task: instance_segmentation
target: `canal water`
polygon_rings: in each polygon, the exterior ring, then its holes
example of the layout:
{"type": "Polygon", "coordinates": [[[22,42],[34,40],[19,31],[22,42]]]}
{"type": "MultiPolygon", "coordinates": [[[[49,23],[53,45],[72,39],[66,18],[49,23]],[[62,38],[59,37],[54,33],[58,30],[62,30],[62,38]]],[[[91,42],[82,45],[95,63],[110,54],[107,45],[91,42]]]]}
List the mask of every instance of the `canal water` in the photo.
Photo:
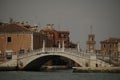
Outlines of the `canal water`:
{"type": "Polygon", "coordinates": [[[72,70],[57,70],[59,71],[45,72],[38,72],[22,71],[10,71],[0,72],[0,80],[120,80],[120,73],[72,73],[72,70]]]}

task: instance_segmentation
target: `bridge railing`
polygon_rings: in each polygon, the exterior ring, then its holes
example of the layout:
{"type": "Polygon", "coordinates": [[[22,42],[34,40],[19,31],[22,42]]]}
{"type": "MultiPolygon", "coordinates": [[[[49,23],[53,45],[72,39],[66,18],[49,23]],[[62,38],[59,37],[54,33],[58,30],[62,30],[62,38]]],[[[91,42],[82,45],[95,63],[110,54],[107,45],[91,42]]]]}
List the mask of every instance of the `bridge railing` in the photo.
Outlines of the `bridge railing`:
{"type": "Polygon", "coordinates": [[[84,57],[89,58],[92,54],[91,53],[87,53],[82,51],[78,51],[77,49],[67,48],[63,50],[63,48],[45,48],[44,50],[42,49],[34,50],[27,53],[21,54],[18,55],[18,58],[23,58],[29,56],[40,54],[46,54],[46,52],[50,53],[48,52],[54,52],[52,53],[57,52],[58,52],[58,54],[61,52],[66,52],[72,55],[84,57]]]}
{"type": "Polygon", "coordinates": [[[69,48],[64,50],[67,52],[69,52],[78,56],[89,58],[91,56],[89,55],[93,55],[91,53],[87,53],[83,51],[78,51],[77,49],[73,49],[69,48]]]}
{"type": "Polygon", "coordinates": [[[42,52],[42,49],[36,49],[38,50],[34,50],[27,53],[20,54],[19,53],[18,58],[21,58],[34,55],[42,52]]]}
{"type": "Polygon", "coordinates": [[[45,48],[45,52],[63,52],[63,48],[45,48]]]}
{"type": "Polygon", "coordinates": [[[44,51],[41,47],[41,49],[34,50],[27,53],[21,54],[18,55],[18,58],[21,58],[34,55],[39,54],[43,53],[41,54],[43,54],[47,52],[63,52],[63,48],[45,48],[44,51]]]}

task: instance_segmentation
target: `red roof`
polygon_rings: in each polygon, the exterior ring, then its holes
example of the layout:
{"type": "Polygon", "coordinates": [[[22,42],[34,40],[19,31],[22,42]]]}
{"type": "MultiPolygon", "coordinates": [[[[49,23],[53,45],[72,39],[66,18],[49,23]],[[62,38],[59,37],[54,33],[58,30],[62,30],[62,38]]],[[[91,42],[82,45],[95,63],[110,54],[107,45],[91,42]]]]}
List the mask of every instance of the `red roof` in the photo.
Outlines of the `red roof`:
{"type": "Polygon", "coordinates": [[[100,42],[120,42],[120,38],[112,38],[112,37],[106,40],[100,42]]]}
{"type": "Polygon", "coordinates": [[[29,30],[23,26],[16,24],[3,24],[5,25],[0,25],[0,33],[8,33],[21,32],[30,32],[30,30],[29,30]]]}

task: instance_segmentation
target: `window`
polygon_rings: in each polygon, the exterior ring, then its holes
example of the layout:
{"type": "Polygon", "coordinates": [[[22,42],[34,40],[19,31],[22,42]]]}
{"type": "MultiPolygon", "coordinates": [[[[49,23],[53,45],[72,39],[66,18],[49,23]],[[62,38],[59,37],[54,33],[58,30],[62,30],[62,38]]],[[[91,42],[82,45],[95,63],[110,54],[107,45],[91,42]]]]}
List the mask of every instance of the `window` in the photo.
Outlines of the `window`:
{"type": "Polygon", "coordinates": [[[24,49],[21,48],[19,53],[22,54],[25,52],[24,49]]]}
{"type": "Polygon", "coordinates": [[[7,37],[7,42],[11,42],[12,41],[11,37],[7,37]]]}
{"type": "Polygon", "coordinates": [[[93,41],[94,41],[93,37],[92,40],[93,41]]]}
{"type": "Polygon", "coordinates": [[[57,41],[58,45],[60,41],[57,41]]]}
{"type": "Polygon", "coordinates": [[[65,38],[68,36],[64,35],[64,39],[65,38]]]}
{"type": "Polygon", "coordinates": [[[103,47],[105,48],[106,46],[104,43],[103,47]]]}
{"type": "Polygon", "coordinates": [[[64,43],[67,43],[67,41],[64,41],[64,43]]]}
{"type": "Polygon", "coordinates": [[[12,59],[12,55],[13,51],[11,50],[6,50],[6,59],[12,59]]]}
{"type": "Polygon", "coordinates": [[[59,34],[59,38],[61,38],[61,34],[59,34]]]}
{"type": "Polygon", "coordinates": [[[27,52],[30,52],[30,48],[28,48],[27,52]]]}
{"type": "Polygon", "coordinates": [[[110,44],[109,46],[111,49],[112,45],[112,44],[110,44]]]}

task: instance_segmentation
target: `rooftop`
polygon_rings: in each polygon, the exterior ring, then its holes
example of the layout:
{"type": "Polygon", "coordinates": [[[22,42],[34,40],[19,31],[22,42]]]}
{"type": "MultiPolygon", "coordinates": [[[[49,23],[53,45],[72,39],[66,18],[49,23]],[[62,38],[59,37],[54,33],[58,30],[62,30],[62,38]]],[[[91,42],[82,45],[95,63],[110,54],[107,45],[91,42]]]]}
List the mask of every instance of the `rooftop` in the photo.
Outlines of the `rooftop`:
{"type": "Polygon", "coordinates": [[[5,25],[0,25],[0,33],[10,33],[23,32],[31,32],[31,31],[23,26],[16,24],[3,24],[5,25]]]}

